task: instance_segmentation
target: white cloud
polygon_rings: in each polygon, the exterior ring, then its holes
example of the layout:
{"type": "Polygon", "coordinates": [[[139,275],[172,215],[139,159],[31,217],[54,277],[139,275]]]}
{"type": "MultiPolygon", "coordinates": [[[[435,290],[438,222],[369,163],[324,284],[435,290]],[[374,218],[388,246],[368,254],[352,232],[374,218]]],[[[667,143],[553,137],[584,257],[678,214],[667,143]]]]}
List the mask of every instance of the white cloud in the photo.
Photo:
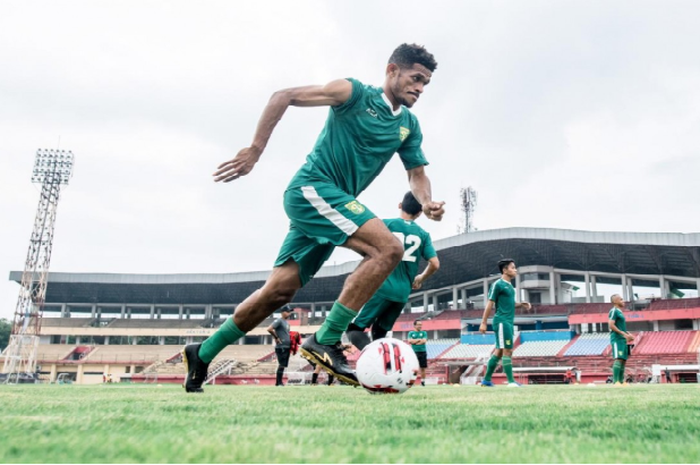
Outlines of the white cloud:
{"type": "MultiPolygon", "coordinates": [[[[458,189],[471,184],[480,192],[475,224],[481,229],[512,226],[688,232],[700,230],[694,191],[700,148],[700,64],[692,58],[700,47],[696,21],[700,8],[696,2],[436,2],[209,2],[197,5],[184,2],[5,2],[0,20],[0,137],[3,143],[0,159],[0,272],[22,269],[38,195],[29,180],[35,150],[40,147],[72,149],[76,156],[76,173],[59,206],[52,270],[60,271],[147,272],[223,272],[268,269],[288,227],[281,205],[281,193],[310,150],[324,122],[326,109],[289,109],[276,130],[263,158],[250,176],[225,186],[212,183],[211,172],[250,142],[260,113],[273,90],[349,76],[379,84],[391,49],[403,41],[424,43],[440,62],[434,79],[415,108],[423,129],[435,198],[449,201],[444,223],[423,222],[436,238],[454,235],[459,217],[458,189]]],[[[395,159],[361,198],[377,215],[391,216],[408,183],[400,163],[395,159]]],[[[0,280],[0,316],[12,313],[18,286],[0,280]]],[[[344,250],[330,259],[339,262],[355,258],[344,250]]]]}

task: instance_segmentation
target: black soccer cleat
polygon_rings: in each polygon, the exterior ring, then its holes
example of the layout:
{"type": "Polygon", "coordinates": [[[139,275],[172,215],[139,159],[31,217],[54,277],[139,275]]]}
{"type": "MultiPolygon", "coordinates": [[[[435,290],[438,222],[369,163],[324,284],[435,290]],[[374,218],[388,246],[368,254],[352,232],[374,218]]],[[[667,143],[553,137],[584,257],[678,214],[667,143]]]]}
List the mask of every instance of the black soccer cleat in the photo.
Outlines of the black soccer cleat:
{"type": "Polygon", "coordinates": [[[319,365],[326,371],[342,381],[353,386],[360,386],[354,371],[350,367],[344,353],[342,344],[339,342],[334,345],[322,345],[316,341],[315,335],[310,336],[300,348],[301,355],[309,361],[319,365]]]}
{"type": "Polygon", "coordinates": [[[182,351],[183,361],[185,365],[186,373],[186,377],[183,386],[188,393],[202,393],[203,391],[202,386],[207,376],[209,364],[204,362],[199,358],[198,354],[201,344],[190,344],[185,346],[182,351]]]}

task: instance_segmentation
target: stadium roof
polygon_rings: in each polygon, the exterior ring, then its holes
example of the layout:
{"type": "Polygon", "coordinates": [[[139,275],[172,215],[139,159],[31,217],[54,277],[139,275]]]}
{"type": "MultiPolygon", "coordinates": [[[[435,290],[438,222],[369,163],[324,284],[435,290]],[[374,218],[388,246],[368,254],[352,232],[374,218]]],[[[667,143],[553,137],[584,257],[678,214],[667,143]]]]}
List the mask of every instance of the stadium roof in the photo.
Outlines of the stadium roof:
{"type": "MultiPolygon", "coordinates": [[[[441,270],[426,283],[425,290],[437,289],[483,278],[498,273],[496,262],[503,257],[513,258],[519,267],[531,265],[544,265],[566,270],[651,275],[660,274],[700,279],[700,234],[601,232],[532,228],[509,228],[474,232],[434,241],[442,265],[441,270]]],[[[90,303],[199,304],[227,304],[238,303],[263,284],[269,273],[265,271],[221,274],[121,274],[99,273],[49,273],[46,302],[90,303]]],[[[312,281],[297,293],[294,302],[330,302],[336,299],[345,277],[357,267],[359,261],[323,267],[312,281]]],[[[20,282],[22,273],[14,270],[9,279],[20,282]]]]}

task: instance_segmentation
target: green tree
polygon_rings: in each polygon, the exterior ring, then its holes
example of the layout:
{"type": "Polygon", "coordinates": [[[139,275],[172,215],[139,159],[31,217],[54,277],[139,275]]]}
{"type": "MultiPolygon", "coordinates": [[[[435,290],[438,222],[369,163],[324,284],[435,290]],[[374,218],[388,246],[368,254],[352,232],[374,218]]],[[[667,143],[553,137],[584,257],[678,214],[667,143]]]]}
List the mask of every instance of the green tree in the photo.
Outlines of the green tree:
{"type": "Polygon", "coordinates": [[[4,350],[7,346],[9,341],[12,326],[11,322],[6,319],[0,319],[0,351],[4,350]]]}

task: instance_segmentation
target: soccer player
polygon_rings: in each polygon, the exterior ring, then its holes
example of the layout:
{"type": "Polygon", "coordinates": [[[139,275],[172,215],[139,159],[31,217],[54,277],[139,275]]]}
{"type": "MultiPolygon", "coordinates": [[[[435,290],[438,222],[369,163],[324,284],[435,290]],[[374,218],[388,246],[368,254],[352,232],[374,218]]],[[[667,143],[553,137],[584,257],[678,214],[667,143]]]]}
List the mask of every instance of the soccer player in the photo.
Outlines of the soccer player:
{"type": "Polygon", "coordinates": [[[485,387],[494,387],[491,378],[498,364],[502,360],[503,368],[508,380],[508,387],[520,387],[521,385],[514,380],[512,369],[512,355],[514,331],[515,308],[523,308],[530,311],[531,306],[528,302],[516,303],[516,291],[510,282],[518,275],[514,260],[510,259],[503,259],[498,262],[498,267],[503,276],[492,285],[488,295],[488,301],[479,330],[483,335],[487,329],[487,321],[492,309],[497,308],[492,324],[496,337],[496,348],[495,353],[490,359],[487,365],[487,370],[481,385],[485,387]]]}
{"type": "Polygon", "coordinates": [[[359,385],[339,343],[342,334],[356,315],[400,261],[404,253],[403,248],[381,220],[356,198],[379,174],[397,151],[407,172],[410,188],[423,207],[423,211],[430,220],[440,221],[444,213],[444,202],[433,201],[430,181],[425,172],[426,159],[421,148],[422,134],[417,119],[409,110],[417,101],[430,81],[437,64],[432,54],[419,45],[402,44],[392,53],[385,70],[383,87],[368,86],[352,78],[335,80],[327,84],[284,89],[274,93],[260,117],[251,146],[242,149],[233,159],[222,164],[214,174],[214,181],[227,183],[249,174],[259,160],[275,127],[289,106],[309,107],[330,106],[326,123],[306,162],[293,177],[284,194],[284,209],[290,220],[290,228],[270,275],[263,286],[248,297],[236,309],[235,314],[201,345],[193,344],[186,346],[183,353],[187,371],[185,385],[187,392],[200,392],[210,361],[225,347],[241,338],[274,311],[291,301],[297,291],[313,277],[337,245],[348,248],[363,256],[362,262],[348,278],[322,327],[301,346],[302,355],[348,384],[359,385]]]}
{"type": "Polygon", "coordinates": [[[625,383],[624,375],[625,371],[625,365],[629,355],[628,344],[634,340],[634,336],[627,332],[626,327],[626,320],[623,313],[624,305],[624,301],[619,294],[614,294],[611,298],[611,302],[613,306],[608,315],[610,332],[610,340],[612,348],[612,356],[614,360],[613,367],[613,385],[621,385],[625,383]]]}
{"type": "Polygon", "coordinates": [[[266,330],[272,335],[276,343],[275,351],[278,362],[278,366],[276,374],[276,386],[284,386],[283,381],[284,370],[288,367],[291,349],[290,326],[288,320],[292,312],[288,307],[284,307],[281,311],[281,318],[276,319],[266,330]]]}
{"type": "Polygon", "coordinates": [[[414,320],[414,331],[408,332],[408,342],[412,347],[418,359],[421,373],[421,385],[425,387],[425,371],[427,367],[427,350],[426,345],[428,336],[426,331],[422,331],[422,322],[419,320],[414,320]]]}
{"type": "Polygon", "coordinates": [[[371,327],[372,339],[376,340],[384,337],[391,329],[405,306],[412,289],[420,289],[425,280],[439,269],[439,262],[429,234],[414,222],[422,213],[422,206],[410,191],[404,195],[403,201],[399,204],[400,218],[383,220],[387,227],[401,242],[404,252],[402,260],[372,297],[364,306],[348,328],[347,337],[360,350],[370,343],[369,336],[364,332],[371,327]],[[424,271],[418,277],[418,262],[421,257],[429,262],[424,271]]]}

